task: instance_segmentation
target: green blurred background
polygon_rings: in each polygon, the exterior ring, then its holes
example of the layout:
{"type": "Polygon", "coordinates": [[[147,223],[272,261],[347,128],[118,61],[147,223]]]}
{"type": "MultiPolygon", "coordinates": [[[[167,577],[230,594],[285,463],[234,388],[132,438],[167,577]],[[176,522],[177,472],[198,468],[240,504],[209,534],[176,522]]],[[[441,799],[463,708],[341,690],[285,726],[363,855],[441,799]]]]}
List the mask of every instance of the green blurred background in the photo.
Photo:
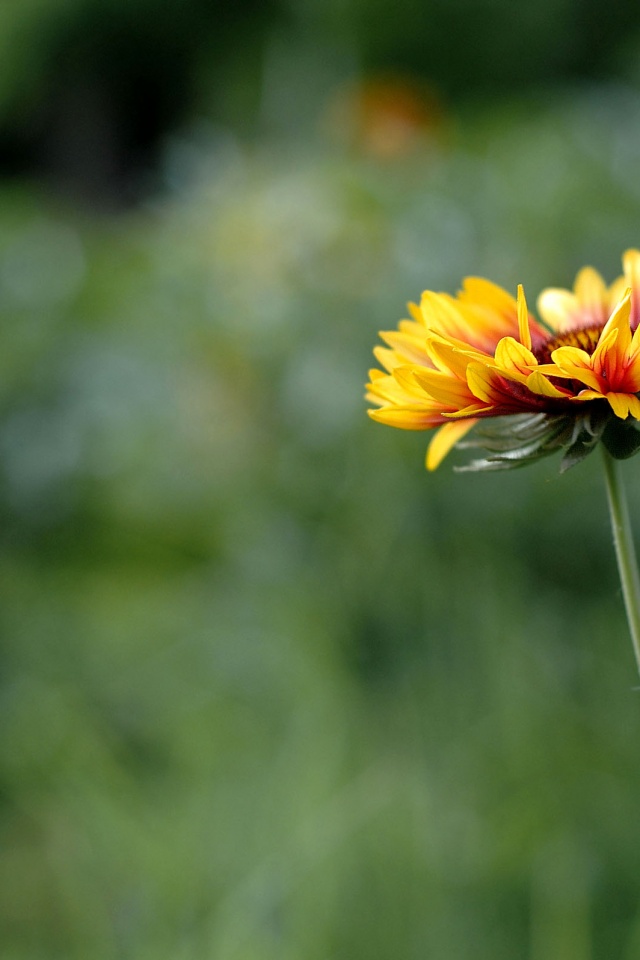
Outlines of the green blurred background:
{"type": "MultiPolygon", "coordinates": [[[[465,274],[485,275],[511,289],[524,282],[531,305],[543,285],[569,285],[578,267],[591,262],[613,280],[624,248],[640,245],[640,7],[582,0],[428,0],[277,0],[216,4],[202,0],[3,0],[0,18],[0,560],[2,646],[0,682],[0,943],[6,960],[630,960],[640,956],[640,699],[616,575],[598,456],[560,478],[557,460],[506,475],[455,474],[456,454],[433,476],[423,470],[426,435],[389,430],[368,421],[361,395],[378,329],[391,329],[424,287],[454,291],[465,274]]],[[[624,466],[640,531],[639,460],[624,466]]]]}

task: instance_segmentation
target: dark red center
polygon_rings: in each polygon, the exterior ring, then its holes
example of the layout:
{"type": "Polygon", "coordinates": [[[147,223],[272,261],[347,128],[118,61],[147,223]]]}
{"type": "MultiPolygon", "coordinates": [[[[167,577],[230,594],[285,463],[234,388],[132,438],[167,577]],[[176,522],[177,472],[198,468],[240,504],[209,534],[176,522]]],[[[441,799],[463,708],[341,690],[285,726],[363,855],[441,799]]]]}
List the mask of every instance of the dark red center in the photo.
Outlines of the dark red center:
{"type": "Polygon", "coordinates": [[[596,324],[568,331],[548,339],[534,346],[533,352],[539,363],[552,363],[552,353],[557,349],[564,346],[570,346],[579,348],[592,355],[598,343],[603,328],[601,324],[596,324]]]}

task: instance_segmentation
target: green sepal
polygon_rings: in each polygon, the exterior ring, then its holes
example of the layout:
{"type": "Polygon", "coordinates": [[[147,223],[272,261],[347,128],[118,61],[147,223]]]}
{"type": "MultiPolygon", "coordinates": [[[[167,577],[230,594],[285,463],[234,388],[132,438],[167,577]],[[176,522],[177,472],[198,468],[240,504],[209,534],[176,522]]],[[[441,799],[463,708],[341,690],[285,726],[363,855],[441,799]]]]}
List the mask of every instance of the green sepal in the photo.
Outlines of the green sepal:
{"type": "MultiPolygon", "coordinates": [[[[561,473],[583,461],[595,448],[611,421],[611,411],[603,409],[601,405],[585,405],[585,409],[579,415],[553,414],[542,414],[507,416],[488,420],[475,431],[476,436],[457,445],[459,449],[472,448],[483,448],[486,452],[486,458],[475,460],[465,466],[453,468],[458,472],[471,472],[505,470],[525,466],[562,449],[564,453],[560,468],[561,473]]],[[[640,434],[633,430],[635,445],[627,457],[640,448],[640,434]]],[[[629,449],[628,439],[625,447],[620,441],[620,449],[629,449]]]]}
{"type": "Polygon", "coordinates": [[[603,444],[614,459],[622,460],[627,459],[636,454],[640,449],[640,431],[633,425],[636,421],[624,421],[617,418],[610,420],[602,435],[603,444]]]}
{"type": "Polygon", "coordinates": [[[555,452],[553,449],[538,449],[535,454],[526,455],[518,458],[508,458],[503,455],[474,460],[467,464],[462,466],[456,466],[453,468],[455,472],[485,472],[516,469],[530,464],[555,452]]]}
{"type": "Polygon", "coordinates": [[[471,461],[468,465],[453,468],[458,472],[473,472],[515,469],[532,463],[553,453],[559,448],[571,442],[572,438],[573,421],[563,416],[549,416],[542,414],[506,416],[484,423],[476,432],[476,437],[458,444],[458,449],[483,448],[488,454],[485,458],[471,461]]]}
{"type": "Polygon", "coordinates": [[[592,438],[586,439],[583,433],[565,452],[560,465],[560,473],[564,473],[565,471],[582,462],[597,446],[598,438],[592,438]]]}

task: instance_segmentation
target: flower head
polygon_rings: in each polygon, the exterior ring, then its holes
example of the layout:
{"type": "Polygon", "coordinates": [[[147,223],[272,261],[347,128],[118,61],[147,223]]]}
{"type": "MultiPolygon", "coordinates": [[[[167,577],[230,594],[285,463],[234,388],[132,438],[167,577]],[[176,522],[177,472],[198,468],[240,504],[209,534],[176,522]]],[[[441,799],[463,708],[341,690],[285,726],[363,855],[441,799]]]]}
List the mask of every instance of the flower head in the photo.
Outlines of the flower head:
{"type": "Polygon", "coordinates": [[[427,453],[427,467],[434,470],[449,451],[477,424],[477,439],[464,445],[486,448],[486,458],[472,462],[467,469],[499,469],[523,464],[564,448],[563,469],[581,460],[602,440],[614,457],[628,457],[640,447],[640,433],[634,428],[640,417],[640,251],[630,250],[623,257],[624,274],[608,287],[597,272],[588,266],[578,273],[573,290],[546,289],[538,299],[539,321],[530,314],[521,285],[516,298],[485,279],[467,278],[456,296],[425,291],[419,305],[409,304],[411,318],[401,321],[397,330],[380,334],[386,345],[373,350],[382,369],[371,370],[367,397],[376,407],[368,411],[374,420],[405,429],[436,429],[427,453]]]}

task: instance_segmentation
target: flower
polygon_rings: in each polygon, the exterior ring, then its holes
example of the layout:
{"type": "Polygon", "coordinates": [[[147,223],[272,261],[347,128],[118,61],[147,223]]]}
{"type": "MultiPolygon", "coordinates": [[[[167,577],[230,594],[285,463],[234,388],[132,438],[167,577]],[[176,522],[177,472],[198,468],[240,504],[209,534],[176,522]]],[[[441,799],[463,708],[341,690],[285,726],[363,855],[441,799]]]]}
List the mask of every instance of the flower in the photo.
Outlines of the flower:
{"type": "Polygon", "coordinates": [[[419,305],[409,304],[411,319],[401,320],[397,331],[380,333],[386,345],[373,351],[383,369],[372,369],[366,398],[376,406],[368,412],[374,420],[404,429],[436,429],[427,452],[426,468],[434,470],[450,450],[478,423],[477,439],[460,445],[485,447],[487,455],[464,469],[502,469],[523,464],[564,448],[561,470],[581,461],[601,440],[615,458],[628,457],[640,448],[640,433],[634,427],[640,416],[640,251],[630,250],[623,255],[623,274],[609,288],[595,269],[587,267],[578,272],[573,290],[547,289],[538,297],[538,320],[529,313],[522,285],[515,297],[486,279],[467,278],[456,296],[425,291],[419,305]]]}

